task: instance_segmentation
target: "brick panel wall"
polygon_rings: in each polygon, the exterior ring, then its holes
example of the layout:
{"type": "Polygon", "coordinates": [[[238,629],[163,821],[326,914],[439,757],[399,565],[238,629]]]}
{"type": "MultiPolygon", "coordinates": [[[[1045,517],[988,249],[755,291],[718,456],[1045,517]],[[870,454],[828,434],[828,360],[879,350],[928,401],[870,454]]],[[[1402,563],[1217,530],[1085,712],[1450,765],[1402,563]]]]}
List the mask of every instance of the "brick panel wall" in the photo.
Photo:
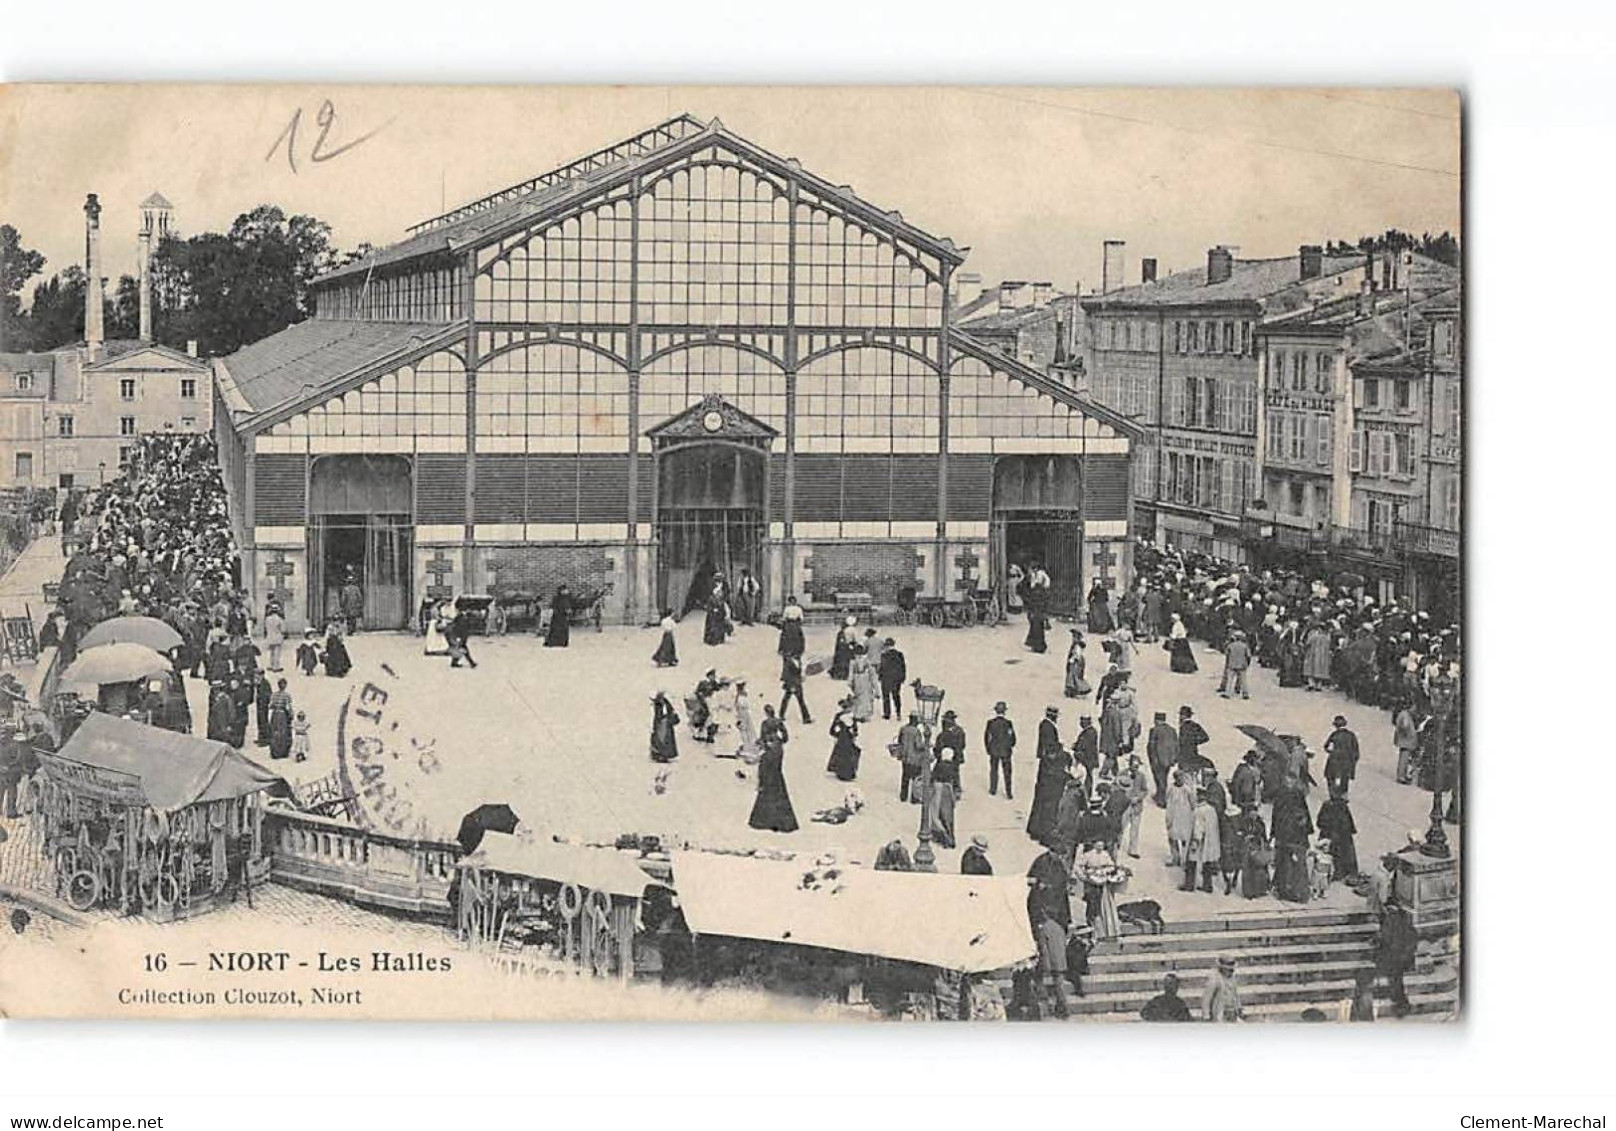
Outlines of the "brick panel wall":
{"type": "Polygon", "coordinates": [[[625,552],[623,545],[532,545],[481,549],[484,590],[497,596],[512,593],[538,594],[547,605],[559,584],[567,584],[575,595],[602,587],[609,581],[615,588],[606,605],[608,619],[620,619],[626,591],[625,552]]]}
{"type": "Polygon", "coordinates": [[[906,585],[921,587],[916,575],[925,562],[925,551],[910,544],[898,543],[833,543],[814,545],[808,555],[806,565],[808,572],[803,588],[815,602],[832,602],[836,592],[865,592],[871,594],[877,603],[896,603],[898,589],[906,585]]]}
{"type": "Polygon", "coordinates": [[[259,454],[254,457],[252,468],[254,479],[254,505],[253,526],[304,526],[307,520],[306,509],[306,456],[299,454],[259,454]]]}

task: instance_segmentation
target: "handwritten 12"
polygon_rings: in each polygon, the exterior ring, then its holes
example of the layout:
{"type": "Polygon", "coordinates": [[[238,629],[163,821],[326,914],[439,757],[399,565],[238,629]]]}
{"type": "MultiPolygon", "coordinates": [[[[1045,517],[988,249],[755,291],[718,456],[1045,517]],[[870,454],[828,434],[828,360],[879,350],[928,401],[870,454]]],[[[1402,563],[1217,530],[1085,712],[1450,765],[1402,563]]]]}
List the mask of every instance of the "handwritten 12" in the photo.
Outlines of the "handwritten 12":
{"type": "MultiPolygon", "coordinates": [[[[338,144],[330,138],[337,121],[337,113],[331,99],[323,99],[314,118],[319,131],[308,153],[308,159],[312,164],[331,160],[355,148],[376,135],[391,124],[391,120],[351,140],[338,144]]],[[[284,130],[278,135],[265,157],[266,162],[271,161],[284,146],[288,166],[293,174],[299,173],[299,134],[303,118],[303,107],[297,107],[284,130]]]]}

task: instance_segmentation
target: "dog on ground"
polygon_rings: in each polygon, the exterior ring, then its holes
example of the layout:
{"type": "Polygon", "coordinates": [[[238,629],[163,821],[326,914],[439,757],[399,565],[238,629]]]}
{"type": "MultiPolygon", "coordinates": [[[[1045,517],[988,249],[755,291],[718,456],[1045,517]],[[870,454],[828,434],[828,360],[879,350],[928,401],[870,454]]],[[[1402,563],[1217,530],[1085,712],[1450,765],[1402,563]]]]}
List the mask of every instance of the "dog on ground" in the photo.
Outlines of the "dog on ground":
{"type": "Polygon", "coordinates": [[[1151,934],[1161,934],[1165,929],[1165,923],[1162,917],[1160,903],[1153,900],[1139,900],[1118,905],[1116,909],[1118,917],[1122,922],[1149,928],[1151,934]]]}

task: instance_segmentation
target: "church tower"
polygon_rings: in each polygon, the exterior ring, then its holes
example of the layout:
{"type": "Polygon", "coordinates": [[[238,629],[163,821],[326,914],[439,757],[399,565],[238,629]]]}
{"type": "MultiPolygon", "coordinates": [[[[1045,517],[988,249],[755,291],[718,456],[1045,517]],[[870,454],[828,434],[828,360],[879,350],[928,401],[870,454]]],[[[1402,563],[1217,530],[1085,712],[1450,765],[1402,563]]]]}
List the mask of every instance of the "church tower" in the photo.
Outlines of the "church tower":
{"type": "Polygon", "coordinates": [[[155,192],[141,203],[141,226],[139,236],[139,338],[142,342],[152,342],[152,289],[151,268],[154,251],[164,238],[171,234],[172,222],[172,205],[159,193],[155,192]]]}

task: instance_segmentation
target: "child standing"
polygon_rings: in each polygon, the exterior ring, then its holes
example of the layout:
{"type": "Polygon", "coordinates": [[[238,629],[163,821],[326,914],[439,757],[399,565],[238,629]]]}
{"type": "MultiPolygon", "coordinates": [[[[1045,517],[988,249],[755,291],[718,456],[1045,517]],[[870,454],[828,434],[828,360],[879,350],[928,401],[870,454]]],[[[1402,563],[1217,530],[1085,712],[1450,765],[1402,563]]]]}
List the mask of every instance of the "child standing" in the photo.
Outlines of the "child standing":
{"type": "Polygon", "coordinates": [[[309,733],[310,727],[305,711],[299,710],[296,714],[292,729],[293,734],[292,747],[292,753],[296,762],[306,762],[310,746],[309,733]]]}

